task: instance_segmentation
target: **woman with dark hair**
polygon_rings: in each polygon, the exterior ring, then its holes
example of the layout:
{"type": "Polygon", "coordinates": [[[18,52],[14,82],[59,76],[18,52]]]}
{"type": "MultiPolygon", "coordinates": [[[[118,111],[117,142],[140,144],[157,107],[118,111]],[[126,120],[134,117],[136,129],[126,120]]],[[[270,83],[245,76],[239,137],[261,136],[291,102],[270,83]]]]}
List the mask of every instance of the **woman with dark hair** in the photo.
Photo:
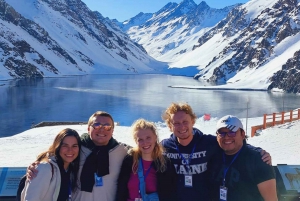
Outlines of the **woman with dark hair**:
{"type": "Polygon", "coordinates": [[[116,201],[138,201],[142,200],[145,201],[149,200],[162,201],[176,201],[177,199],[176,187],[177,175],[174,167],[169,159],[163,155],[164,150],[158,139],[158,135],[156,127],[153,123],[139,118],[132,126],[132,134],[137,146],[131,149],[128,153],[123,162],[118,180],[118,186],[117,190],[116,201]]]}
{"type": "Polygon", "coordinates": [[[80,138],[77,132],[72,129],[66,128],[58,133],[54,140],[53,144],[49,148],[48,150],[39,154],[37,158],[38,163],[37,169],[39,172],[34,180],[27,181],[21,195],[21,201],[62,201],[71,200],[72,194],[74,192],[77,190],[77,178],[79,167],[79,152],[81,147],[80,142],[80,138]]]}

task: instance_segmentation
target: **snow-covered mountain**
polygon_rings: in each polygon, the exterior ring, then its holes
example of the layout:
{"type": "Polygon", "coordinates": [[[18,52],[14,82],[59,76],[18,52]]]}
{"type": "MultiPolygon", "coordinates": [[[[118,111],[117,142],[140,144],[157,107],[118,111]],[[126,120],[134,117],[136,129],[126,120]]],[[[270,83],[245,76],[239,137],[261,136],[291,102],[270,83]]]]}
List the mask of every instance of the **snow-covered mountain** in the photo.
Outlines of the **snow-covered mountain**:
{"type": "Polygon", "coordinates": [[[200,71],[193,77],[197,79],[226,84],[226,88],[242,89],[263,89],[267,90],[278,89],[289,92],[300,93],[300,62],[299,58],[300,44],[300,0],[252,0],[242,5],[236,5],[222,9],[211,9],[204,1],[197,5],[191,0],[183,0],[180,4],[170,3],[149,18],[149,14],[145,15],[141,14],[123,23],[122,27],[132,39],[142,45],[150,55],[159,60],[168,62],[171,68],[180,68],[195,67],[200,71]]]}
{"type": "Polygon", "coordinates": [[[76,75],[94,73],[166,73],[193,76],[197,79],[226,84],[226,88],[245,89],[281,90],[300,94],[300,53],[300,0],[251,0],[245,4],[238,4],[220,9],[211,8],[203,1],[198,5],[192,0],[184,0],[180,3],[169,3],[155,13],[140,13],[136,16],[122,23],[103,17],[98,11],[92,12],[81,0],[0,0],[0,57],[0,80],[13,78],[76,75]]]}
{"type": "Polygon", "coordinates": [[[179,61],[184,54],[193,50],[193,45],[197,43],[198,38],[224,18],[225,18],[232,9],[240,4],[235,5],[223,8],[224,9],[217,9],[211,8],[203,1],[198,5],[192,0],[184,0],[180,3],[169,3],[161,9],[153,14],[149,13],[140,13],[134,17],[122,23],[121,28],[128,33],[131,39],[143,46],[150,55],[160,61],[171,62],[179,61]]]}
{"type": "Polygon", "coordinates": [[[94,73],[130,73],[155,72],[167,66],[161,62],[159,62],[149,56],[141,46],[134,42],[116,26],[104,19],[100,13],[92,12],[84,3],[78,0],[0,0],[0,32],[1,36],[0,41],[0,80],[6,79],[28,77],[45,77],[69,75],[76,75],[94,73]]]}
{"type": "Polygon", "coordinates": [[[206,53],[205,57],[198,61],[202,69],[196,77],[204,80],[229,83],[233,86],[242,86],[250,88],[257,88],[266,89],[279,88],[291,92],[300,92],[299,65],[299,57],[297,53],[300,49],[300,3],[298,0],[252,0],[244,5],[234,9],[230,12],[228,16],[212,29],[207,32],[200,38],[194,48],[193,54],[187,55],[185,59],[206,53]],[[291,78],[292,75],[296,77],[298,73],[298,79],[291,78]],[[287,84],[293,80],[293,84],[287,84]],[[294,90],[296,86],[299,90],[294,90]]]}

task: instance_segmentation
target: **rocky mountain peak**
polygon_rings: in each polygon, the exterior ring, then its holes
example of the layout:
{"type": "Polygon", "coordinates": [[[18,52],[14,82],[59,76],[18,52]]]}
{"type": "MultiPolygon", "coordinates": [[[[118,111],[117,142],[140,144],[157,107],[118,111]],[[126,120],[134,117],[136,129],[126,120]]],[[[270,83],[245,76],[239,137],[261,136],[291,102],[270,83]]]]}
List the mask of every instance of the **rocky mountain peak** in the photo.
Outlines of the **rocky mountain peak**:
{"type": "Polygon", "coordinates": [[[161,9],[154,13],[155,15],[156,16],[162,13],[167,12],[172,10],[178,6],[178,4],[174,2],[170,2],[168,3],[163,7],[161,9]]]}
{"type": "Polygon", "coordinates": [[[174,12],[180,12],[181,15],[185,14],[191,11],[192,10],[193,10],[197,7],[196,3],[192,0],[183,0],[177,7],[175,10],[177,10],[174,12]]]}
{"type": "Polygon", "coordinates": [[[199,10],[205,10],[210,8],[205,1],[201,1],[203,2],[200,2],[198,6],[197,6],[199,10]]]}

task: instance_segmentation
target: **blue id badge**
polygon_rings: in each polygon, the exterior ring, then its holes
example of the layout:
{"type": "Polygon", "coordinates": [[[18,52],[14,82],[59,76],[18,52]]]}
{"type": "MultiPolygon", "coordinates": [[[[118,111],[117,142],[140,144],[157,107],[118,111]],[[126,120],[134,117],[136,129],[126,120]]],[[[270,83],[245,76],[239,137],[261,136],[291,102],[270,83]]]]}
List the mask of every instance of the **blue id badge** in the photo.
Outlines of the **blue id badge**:
{"type": "Polygon", "coordinates": [[[95,174],[94,172],[95,178],[95,184],[97,187],[102,186],[103,186],[103,181],[102,177],[97,176],[96,172],[95,174]]]}
{"type": "Polygon", "coordinates": [[[186,175],[184,176],[185,180],[185,187],[193,187],[192,182],[193,184],[192,179],[192,175],[186,175]]]}
{"type": "Polygon", "coordinates": [[[220,186],[220,201],[227,201],[227,188],[224,186],[220,186]]]}

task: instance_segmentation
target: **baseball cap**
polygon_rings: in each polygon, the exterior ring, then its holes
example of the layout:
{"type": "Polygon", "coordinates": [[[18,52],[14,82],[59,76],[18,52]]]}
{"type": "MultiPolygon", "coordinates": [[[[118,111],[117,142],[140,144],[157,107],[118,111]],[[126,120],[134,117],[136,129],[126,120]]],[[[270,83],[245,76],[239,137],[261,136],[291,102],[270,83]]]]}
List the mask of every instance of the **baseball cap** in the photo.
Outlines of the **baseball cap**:
{"type": "Polygon", "coordinates": [[[243,125],[240,120],[236,117],[231,115],[227,115],[223,117],[217,122],[217,130],[219,130],[221,128],[227,128],[232,131],[235,132],[240,128],[243,129],[243,125]]]}

